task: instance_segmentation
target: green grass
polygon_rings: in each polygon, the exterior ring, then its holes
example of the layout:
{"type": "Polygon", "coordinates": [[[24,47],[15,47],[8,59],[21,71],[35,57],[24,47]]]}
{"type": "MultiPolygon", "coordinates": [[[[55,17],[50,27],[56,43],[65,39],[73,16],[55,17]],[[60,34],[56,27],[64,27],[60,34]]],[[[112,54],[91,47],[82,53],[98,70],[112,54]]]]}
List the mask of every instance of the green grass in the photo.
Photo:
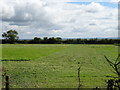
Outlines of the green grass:
{"type": "Polygon", "coordinates": [[[80,62],[82,66],[81,69],[81,75],[80,73],[81,79],[81,83],[83,88],[85,88],[106,87],[106,82],[104,81],[110,79],[109,75],[110,76],[116,76],[112,71],[112,69],[106,61],[104,57],[105,54],[109,59],[114,61],[116,58],[118,54],[118,47],[113,45],[78,45],[66,44],[68,45],[60,44],[49,44],[51,45],[45,44],[32,44],[34,45],[26,44],[15,44],[13,45],[7,44],[2,46],[2,59],[5,60],[10,59],[14,60],[23,59],[30,59],[30,61],[16,61],[18,62],[12,61],[2,61],[3,65],[2,65],[8,76],[9,74],[10,78],[10,87],[13,88],[77,88],[78,86],[78,80],[77,76],[78,62],[80,62]]]}

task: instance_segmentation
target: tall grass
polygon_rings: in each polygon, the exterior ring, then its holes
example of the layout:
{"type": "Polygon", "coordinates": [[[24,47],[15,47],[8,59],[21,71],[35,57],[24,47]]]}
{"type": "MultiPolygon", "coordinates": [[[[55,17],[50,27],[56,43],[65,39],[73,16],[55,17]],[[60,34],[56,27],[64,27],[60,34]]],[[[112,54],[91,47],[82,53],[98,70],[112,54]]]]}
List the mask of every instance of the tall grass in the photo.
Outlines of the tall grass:
{"type": "Polygon", "coordinates": [[[3,66],[6,70],[6,72],[10,77],[10,87],[13,88],[78,88],[78,65],[77,67],[78,62],[80,62],[82,66],[81,70],[80,71],[80,81],[82,85],[82,88],[91,88],[100,87],[104,88],[108,85],[104,82],[112,77],[109,76],[116,76],[112,71],[112,69],[107,62],[104,57],[104,55],[105,55],[113,60],[115,56],[116,57],[118,53],[118,47],[113,45],[63,45],[55,45],[57,44],[51,45],[47,45],[41,44],[43,45],[38,44],[32,45],[24,45],[26,44],[20,45],[15,45],[5,44],[7,45],[3,45],[2,52],[3,50],[3,60],[6,59],[11,59],[11,58],[16,60],[22,58],[26,58],[30,59],[30,61],[24,62],[16,62],[12,61],[12,62],[7,61],[3,61],[3,66]]]}

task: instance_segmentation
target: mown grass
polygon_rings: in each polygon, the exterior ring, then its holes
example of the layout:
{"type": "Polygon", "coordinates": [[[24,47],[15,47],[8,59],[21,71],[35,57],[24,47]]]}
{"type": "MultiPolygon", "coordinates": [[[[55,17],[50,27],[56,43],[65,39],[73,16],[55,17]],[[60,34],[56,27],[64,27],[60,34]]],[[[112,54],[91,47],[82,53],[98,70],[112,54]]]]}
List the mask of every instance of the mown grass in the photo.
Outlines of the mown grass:
{"type": "Polygon", "coordinates": [[[81,75],[80,73],[81,79],[81,83],[83,88],[89,88],[102,87],[100,88],[106,87],[106,83],[105,80],[107,80],[111,78],[111,76],[116,76],[112,71],[112,69],[106,61],[104,57],[105,54],[109,59],[113,60],[117,58],[118,52],[118,46],[110,45],[75,45],[69,44],[71,45],[57,44],[49,44],[51,45],[43,44],[32,44],[34,45],[26,44],[21,44],[23,45],[18,44],[10,45],[11,44],[7,44],[2,46],[2,59],[8,59],[6,60],[12,59],[16,60],[24,58],[26,59],[30,59],[30,61],[24,62],[17,62],[11,61],[1,62],[3,63],[3,67],[6,72],[10,77],[10,87],[13,88],[77,88],[78,86],[78,80],[77,75],[78,63],[79,61],[81,66],[82,64],[81,71],[81,75]]]}

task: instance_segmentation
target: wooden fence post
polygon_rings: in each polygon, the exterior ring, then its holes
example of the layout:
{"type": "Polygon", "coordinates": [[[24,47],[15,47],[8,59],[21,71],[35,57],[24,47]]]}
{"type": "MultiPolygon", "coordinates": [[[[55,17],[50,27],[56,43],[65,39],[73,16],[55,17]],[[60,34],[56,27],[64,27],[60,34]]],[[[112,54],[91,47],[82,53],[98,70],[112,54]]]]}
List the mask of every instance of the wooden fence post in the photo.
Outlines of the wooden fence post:
{"type": "Polygon", "coordinates": [[[6,76],[6,90],[9,90],[9,76],[6,76]]]}
{"type": "Polygon", "coordinates": [[[81,86],[80,81],[80,66],[78,69],[78,83],[79,81],[78,90],[81,86]]]}

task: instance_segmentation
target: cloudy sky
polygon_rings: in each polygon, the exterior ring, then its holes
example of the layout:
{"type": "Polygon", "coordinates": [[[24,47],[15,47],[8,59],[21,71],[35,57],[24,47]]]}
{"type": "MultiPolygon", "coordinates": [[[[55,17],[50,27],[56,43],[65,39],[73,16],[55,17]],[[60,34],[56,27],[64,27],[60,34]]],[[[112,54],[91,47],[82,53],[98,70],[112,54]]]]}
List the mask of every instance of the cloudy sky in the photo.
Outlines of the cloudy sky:
{"type": "Polygon", "coordinates": [[[103,0],[0,0],[0,10],[0,17],[2,21],[2,31],[1,33],[11,29],[18,31],[20,40],[21,39],[30,39],[36,37],[34,36],[41,37],[53,37],[72,38],[88,38],[105,37],[103,38],[110,37],[117,37],[118,35],[118,0],[106,0],[106,2],[103,2],[103,0]]]}

